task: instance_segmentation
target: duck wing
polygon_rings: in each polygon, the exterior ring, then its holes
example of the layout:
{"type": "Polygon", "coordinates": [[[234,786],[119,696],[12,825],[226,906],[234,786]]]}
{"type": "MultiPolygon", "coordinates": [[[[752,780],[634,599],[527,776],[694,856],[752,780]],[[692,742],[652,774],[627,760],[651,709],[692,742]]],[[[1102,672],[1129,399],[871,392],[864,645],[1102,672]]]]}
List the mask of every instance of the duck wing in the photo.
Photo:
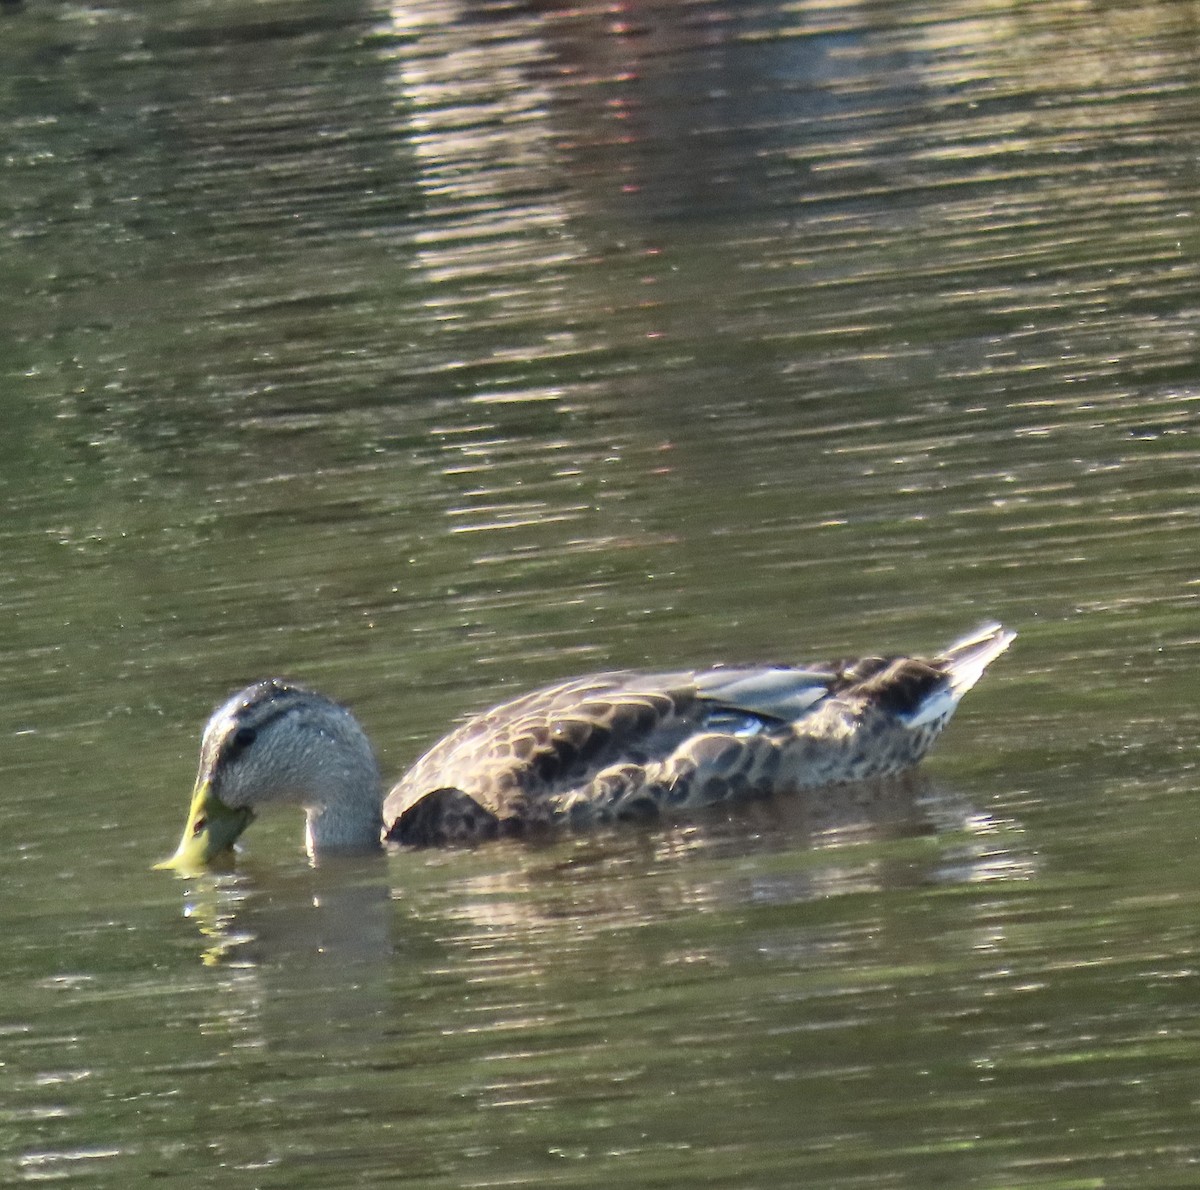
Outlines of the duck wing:
{"type": "Polygon", "coordinates": [[[550,816],[549,797],[586,785],[597,772],[617,763],[645,764],[669,755],[688,736],[703,730],[742,735],[783,730],[828,695],[837,677],[831,669],[760,666],[649,674],[627,671],[589,675],[542,689],[493,707],[462,724],[421,757],[389,793],[383,809],[390,840],[418,843],[503,834],[505,822],[530,826],[550,816]],[[432,830],[438,838],[424,838],[432,830]]]}

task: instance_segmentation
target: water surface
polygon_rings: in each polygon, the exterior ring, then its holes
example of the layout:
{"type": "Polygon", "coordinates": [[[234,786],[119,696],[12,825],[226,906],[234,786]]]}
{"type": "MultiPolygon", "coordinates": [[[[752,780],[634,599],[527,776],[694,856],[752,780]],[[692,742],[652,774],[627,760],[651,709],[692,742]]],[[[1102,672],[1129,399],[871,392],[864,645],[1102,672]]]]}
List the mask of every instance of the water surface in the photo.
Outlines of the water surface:
{"type": "Polygon", "coordinates": [[[1195,1183],[1198,1008],[1194,813],[1197,631],[1198,32],[1195,5],[797,4],[134,3],[101,8],[29,3],[2,14],[0,372],[8,420],[0,444],[4,745],[0,753],[0,927],[7,942],[0,1024],[0,1172],[5,1181],[313,1187],[406,1182],[428,1186],[1183,1186],[1195,1183]],[[295,815],[257,821],[233,870],[186,883],[148,871],[178,837],[202,720],[231,689],[270,672],[305,679],[355,706],[395,774],[461,715],[542,681],[589,669],[934,649],[991,616],[1021,635],[963,707],[915,788],[867,820],[814,821],[803,806],[574,840],[309,868],[295,815]]]}

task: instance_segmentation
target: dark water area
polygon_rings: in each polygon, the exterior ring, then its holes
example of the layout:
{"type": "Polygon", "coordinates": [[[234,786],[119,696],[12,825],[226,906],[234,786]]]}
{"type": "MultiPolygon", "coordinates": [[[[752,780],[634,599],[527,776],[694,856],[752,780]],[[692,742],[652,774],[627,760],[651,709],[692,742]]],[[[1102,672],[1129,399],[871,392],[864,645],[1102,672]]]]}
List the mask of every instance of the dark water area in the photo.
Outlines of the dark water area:
{"type": "Polygon", "coordinates": [[[1193,3],[804,3],[127,3],[106,7],[29,1],[0,10],[0,382],[7,427],[0,439],[0,887],[0,1182],[265,1186],[1167,1187],[1196,1185],[1200,993],[1195,809],[1199,582],[1200,7],[1193,3]],[[230,690],[269,673],[300,678],[353,705],[394,775],[461,716],[535,684],[586,670],[931,651],[991,617],[1020,635],[965,702],[918,779],[870,812],[798,804],[557,841],[309,866],[297,814],[263,815],[230,870],[186,881],[149,870],[179,836],[203,719],[230,690]]]}

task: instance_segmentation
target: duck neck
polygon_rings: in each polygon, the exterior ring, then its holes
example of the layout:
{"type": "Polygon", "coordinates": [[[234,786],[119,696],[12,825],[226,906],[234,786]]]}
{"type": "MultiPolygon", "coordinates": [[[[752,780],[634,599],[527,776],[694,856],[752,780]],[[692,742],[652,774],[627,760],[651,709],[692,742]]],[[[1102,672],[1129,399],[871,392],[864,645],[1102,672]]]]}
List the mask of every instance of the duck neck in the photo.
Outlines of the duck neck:
{"type": "Polygon", "coordinates": [[[374,757],[369,755],[351,770],[344,771],[337,785],[325,789],[320,803],[306,805],[306,845],[310,856],[322,851],[345,850],[372,850],[380,847],[382,830],[382,782],[374,757]]]}

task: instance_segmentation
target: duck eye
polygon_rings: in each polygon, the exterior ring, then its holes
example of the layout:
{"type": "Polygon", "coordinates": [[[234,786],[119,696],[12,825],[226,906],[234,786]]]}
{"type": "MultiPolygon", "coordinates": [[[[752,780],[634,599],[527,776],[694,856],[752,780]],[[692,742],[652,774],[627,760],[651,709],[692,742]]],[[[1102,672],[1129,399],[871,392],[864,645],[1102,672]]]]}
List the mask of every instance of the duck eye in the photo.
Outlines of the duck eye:
{"type": "Polygon", "coordinates": [[[232,748],[235,752],[240,751],[251,745],[255,741],[257,734],[256,730],[251,727],[242,727],[236,731],[232,738],[232,748]]]}

